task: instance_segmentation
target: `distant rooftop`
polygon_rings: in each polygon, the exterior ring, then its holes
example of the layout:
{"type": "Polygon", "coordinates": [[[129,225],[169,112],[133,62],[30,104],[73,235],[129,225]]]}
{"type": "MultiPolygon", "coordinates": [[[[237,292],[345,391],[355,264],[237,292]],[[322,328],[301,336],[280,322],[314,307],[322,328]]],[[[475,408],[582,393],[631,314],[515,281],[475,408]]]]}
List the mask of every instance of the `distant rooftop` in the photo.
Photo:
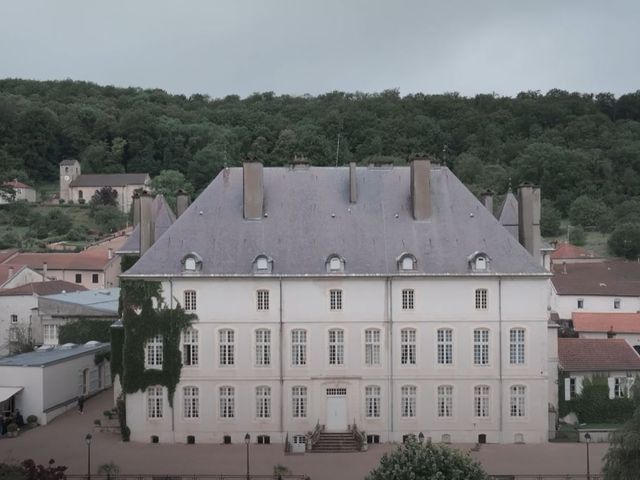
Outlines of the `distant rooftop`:
{"type": "Polygon", "coordinates": [[[551,254],[551,259],[555,261],[565,259],[576,259],[597,258],[597,255],[593,252],[581,247],[572,244],[568,242],[558,242],[555,248],[555,252],[551,254]]]}
{"type": "Polygon", "coordinates": [[[145,173],[118,173],[116,174],[82,174],[73,180],[70,184],[71,187],[96,187],[109,186],[114,187],[132,185],[144,185],[149,179],[149,175],[145,173]]]}
{"type": "Polygon", "coordinates": [[[92,342],[88,342],[83,345],[77,345],[73,344],[62,346],[52,347],[12,356],[0,358],[0,367],[7,366],[40,367],[46,366],[62,362],[77,357],[90,354],[94,354],[103,351],[107,351],[111,348],[109,343],[92,342]]]}
{"type": "Polygon", "coordinates": [[[558,338],[559,367],[566,371],[615,371],[640,370],[640,355],[623,339],[595,339],[573,338],[558,338]]]}
{"type": "Polygon", "coordinates": [[[46,296],[46,298],[67,303],[80,305],[107,312],[117,314],[118,310],[120,288],[108,288],[110,289],[93,290],[73,292],[55,294],[46,296]]]}
{"type": "Polygon", "coordinates": [[[640,333],[640,313],[601,313],[579,312],[573,312],[572,317],[573,327],[576,332],[598,332],[602,333],[610,331],[614,333],[640,333]]]}
{"type": "MultiPolygon", "coordinates": [[[[152,213],[155,219],[154,224],[155,228],[154,233],[154,240],[158,240],[171,225],[176,221],[176,217],[166,201],[163,195],[159,194],[153,199],[152,208],[152,213]]],[[[124,245],[115,252],[121,254],[139,254],[140,250],[140,226],[136,225],[131,234],[124,245]]]]}
{"type": "Polygon", "coordinates": [[[29,283],[21,286],[7,289],[0,289],[0,296],[34,295],[48,295],[66,292],[84,291],[87,290],[85,286],[61,280],[49,280],[29,283]]]}
{"type": "Polygon", "coordinates": [[[640,263],[635,261],[613,260],[601,262],[554,264],[552,268],[552,282],[557,294],[563,295],[640,296],[640,263]]]}

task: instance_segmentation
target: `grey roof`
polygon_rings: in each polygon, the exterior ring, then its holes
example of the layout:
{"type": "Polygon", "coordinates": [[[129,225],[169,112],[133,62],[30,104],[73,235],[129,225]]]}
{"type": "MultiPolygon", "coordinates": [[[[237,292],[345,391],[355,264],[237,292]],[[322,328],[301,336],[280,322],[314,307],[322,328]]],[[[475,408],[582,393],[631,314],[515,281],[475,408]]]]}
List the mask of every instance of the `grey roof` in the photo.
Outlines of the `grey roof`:
{"type": "Polygon", "coordinates": [[[124,276],[178,276],[183,274],[181,261],[189,252],[197,252],[203,259],[200,275],[243,276],[253,275],[252,263],[257,255],[264,253],[273,259],[273,275],[326,275],[325,262],[332,253],[344,257],[346,275],[397,275],[397,259],[404,252],[413,254],[417,261],[416,274],[469,274],[468,255],[478,251],[486,252],[491,259],[490,269],[493,274],[544,274],[544,270],[522,246],[502,227],[496,219],[446,167],[431,168],[432,215],[428,221],[416,221],[412,218],[408,167],[378,168],[357,167],[357,204],[349,204],[349,167],[311,167],[304,169],[272,167],[264,169],[265,201],[265,217],[258,221],[243,220],[243,191],[242,168],[224,169],[194,202],[124,276]]]}
{"type": "Polygon", "coordinates": [[[62,166],[69,166],[73,165],[79,161],[75,159],[66,159],[60,162],[61,167],[62,166]]]}
{"type": "MultiPolygon", "coordinates": [[[[155,217],[155,240],[159,239],[164,233],[175,221],[176,217],[164,198],[162,194],[158,194],[153,201],[152,208],[152,212],[155,217]]],[[[128,239],[116,253],[121,254],[139,254],[140,248],[140,228],[137,224],[128,239]]]]}
{"type": "Polygon", "coordinates": [[[6,366],[40,367],[62,362],[77,357],[89,354],[94,354],[103,351],[107,351],[111,348],[109,343],[91,342],[87,342],[87,344],[81,345],[75,345],[71,348],[68,348],[60,346],[21,354],[2,358],[0,358],[0,367],[6,366]]]}
{"type": "Polygon", "coordinates": [[[149,175],[145,173],[124,173],[120,174],[81,174],[70,183],[70,187],[96,187],[111,186],[144,185],[149,179],[149,175]]]}
{"type": "Polygon", "coordinates": [[[110,289],[92,290],[79,292],[63,293],[45,296],[46,299],[75,304],[110,313],[117,314],[120,292],[120,288],[108,288],[110,289]]]}
{"type": "Polygon", "coordinates": [[[501,207],[500,212],[498,217],[499,221],[516,240],[519,238],[519,230],[518,232],[519,219],[518,200],[510,190],[505,197],[504,201],[501,207]]]}

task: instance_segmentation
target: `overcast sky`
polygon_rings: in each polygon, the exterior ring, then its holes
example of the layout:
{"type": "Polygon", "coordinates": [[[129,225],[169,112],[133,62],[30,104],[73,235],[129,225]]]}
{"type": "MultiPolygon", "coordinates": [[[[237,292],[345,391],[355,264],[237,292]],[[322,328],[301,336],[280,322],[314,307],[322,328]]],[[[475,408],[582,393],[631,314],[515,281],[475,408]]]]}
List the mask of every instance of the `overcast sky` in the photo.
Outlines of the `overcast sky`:
{"type": "Polygon", "coordinates": [[[350,0],[201,0],[162,1],[158,0],[0,0],[0,78],[63,79],[68,78],[122,86],[161,88],[173,93],[202,93],[217,97],[233,94],[244,96],[263,90],[289,94],[317,94],[335,90],[372,92],[398,88],[402,95],[415,92],[436,93],[457,91],[465,95],[493,92],[509,96],[523,90],[547,90],[554,88],[585,92],[612,92],[618,95],[640,89],[640,0],[408,0],[404,1],[350,0]]]}

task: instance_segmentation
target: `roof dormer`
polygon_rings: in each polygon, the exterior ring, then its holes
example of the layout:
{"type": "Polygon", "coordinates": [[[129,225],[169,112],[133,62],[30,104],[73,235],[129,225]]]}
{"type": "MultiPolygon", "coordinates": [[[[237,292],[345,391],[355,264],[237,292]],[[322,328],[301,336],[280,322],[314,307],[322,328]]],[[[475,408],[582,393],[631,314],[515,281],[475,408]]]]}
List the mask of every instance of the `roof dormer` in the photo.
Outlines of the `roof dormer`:
{"type": "Polygon", "coordinates": [[[468,257],[468,265],[470,270],[474,272],[482,273],[490,271],[490,266],[491,258],[485,253],[480,251],[476,251],[468,257]]]}
{"type": "Polygon", "coordinates": [[[256,256],[253,262],[253,269],[254,273],[261,274],[267,274],[272,273],[273,267],[273,259],[265,254],[261,254],[256,256]]]}
{"type": "Polygon", "coordinates": [[[417,261],[415,256],[409,253],[405,252],[398,257],[397,260],[398,272],[411,272],[416,270],[417,266],[417,261]]]}
{"type": "Polygon", "coordinates": [[[200,255],[195,252],[191,252],[185,255],[181,261],[183,268],[183,273],[195,273],[201,271],[202,267],[202,259],[200,255]]]}
{"type": "Polygon", "coordinates": [[[326,263],[326,267],[327,273],[339,273],[344,272],[345,268],[345,261],[340,255],[336,254],[332,254],[327,258],[326,263]]]}

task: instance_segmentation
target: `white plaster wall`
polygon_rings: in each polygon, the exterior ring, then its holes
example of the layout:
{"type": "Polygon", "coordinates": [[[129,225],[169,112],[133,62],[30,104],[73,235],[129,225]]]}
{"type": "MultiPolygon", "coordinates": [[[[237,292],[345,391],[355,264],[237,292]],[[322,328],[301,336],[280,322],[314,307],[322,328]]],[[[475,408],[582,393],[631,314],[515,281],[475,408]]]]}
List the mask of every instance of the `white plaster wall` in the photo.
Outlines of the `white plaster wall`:
{"type": "Polygon", "coordinates": [[[551,305],[553,310],[557,312],[561,319],[571,319],[572,312],[586,312],[607,313],[636,312],[640,311],[640,297],[593,296],[589,296],[559,295],[554,291],[551,305]],[[618,297],[621,301],[620,309],[614,309],[614,301],[618,297]],[[582,309],[577,309],[577,302],[579,298],[584,300],[582,309]]]}
{"type": "Polygon", "coordinates": [[[23,387],[23,390],[16,395],[15,400],[15,407],[19,409],[25,419],[32,414],[38,416],[40,424],[44,421],[43,408],[43,369],[39,367],[0,366],[0,386],[23,387]]]}
{"type": "Polygon", "coordinates": [[[1,287],[4,288],[12,288],[24,285],[28,283],[37,282],[44,280],[41,274],[29,268],[25,268],[16,274],[1,287]]]}
{"type": "Polygon", "coordinates": [[[37,308],[37,296],[31,295],[14,295],[10,296],[0,296],[0,356],[7,355],[9,351],[10,330],[12,326],[16,326],[26,333],[29,333],[29,329],[31,324],[32,309],[37,308]],[[18,324],[11,324],[11,317],[14,313],[18,316],[18,324]]]}

